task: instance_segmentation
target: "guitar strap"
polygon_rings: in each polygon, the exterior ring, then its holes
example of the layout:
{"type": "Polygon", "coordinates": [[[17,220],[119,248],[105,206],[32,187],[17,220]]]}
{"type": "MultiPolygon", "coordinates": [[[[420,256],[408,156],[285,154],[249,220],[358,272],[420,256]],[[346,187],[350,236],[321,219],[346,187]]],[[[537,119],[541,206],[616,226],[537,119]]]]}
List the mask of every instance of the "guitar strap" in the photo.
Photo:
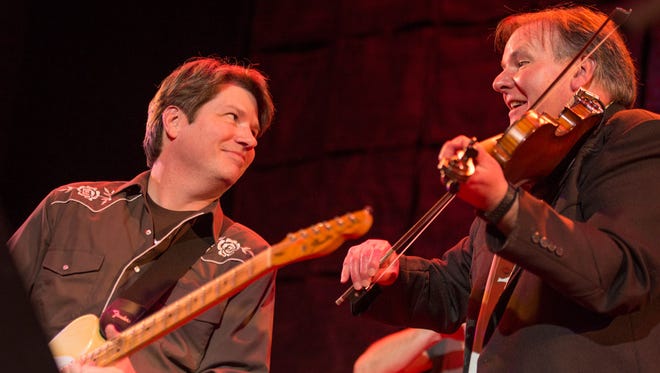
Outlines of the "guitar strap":
{"type": "MultiPolygon", "coordinates": [[[[102,334],[107,324],[113,324],[119,331],[123,331],[139,319],[161,299],[164,294],[171,289],[179,279],[206,251],[215,241],[213,235],[213,214],[208,213],[200,216],[183,225],[172,239],[168,248],[153,262],[149,268],[145,271],[110,304],[103,313],[100,319],[100,324],[102,334]]],[[[221,233],[225,228],[225,224],[229,219],[224,219],[221,233]]]]}
{"type": "Polygon", "coordinates": [[[468,367],[468,373],[476,372],[476,365],[478,357],[487,341],[487,334],[495,308],[503,294],[505,289],[511,283],[514,276],[515,265],[511,262],[494,254],[488,276],[475,328],[473,342],[471,348],[468,367]]]}

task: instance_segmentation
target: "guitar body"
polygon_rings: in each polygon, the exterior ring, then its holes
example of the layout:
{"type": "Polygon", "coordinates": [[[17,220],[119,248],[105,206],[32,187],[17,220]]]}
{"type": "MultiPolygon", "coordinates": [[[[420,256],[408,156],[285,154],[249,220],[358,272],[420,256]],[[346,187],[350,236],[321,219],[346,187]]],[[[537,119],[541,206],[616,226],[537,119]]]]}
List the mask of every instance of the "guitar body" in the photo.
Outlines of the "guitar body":
{"type": "Polygon", "coordinates": [[[99,320],[95,315],[88,314],[79,317],[70,323],[49,342],[49,347],[55,359],[57,367],[60,369],[69,364],[82,355],[100,346],[107,341],[100,335],[100,325],[99,320]]]}

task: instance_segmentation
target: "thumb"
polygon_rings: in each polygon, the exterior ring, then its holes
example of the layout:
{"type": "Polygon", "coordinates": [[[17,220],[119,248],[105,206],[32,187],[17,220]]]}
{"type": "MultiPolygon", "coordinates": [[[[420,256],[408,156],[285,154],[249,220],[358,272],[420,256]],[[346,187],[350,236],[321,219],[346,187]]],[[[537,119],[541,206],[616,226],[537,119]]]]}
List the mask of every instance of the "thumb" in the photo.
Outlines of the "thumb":
{"type": "Polygon", "coordinates": [[[108,324],[105,329],[105,334],[107,338],[107,339],[111,339],[119,335],[120,333],[113,324],[108,324]]]}
{"type": "Polygon", "coordinates": [[[378,279],[377,283],[383,285],[391,285],[397,278],[399,274],[399,261],[395,260],[394,262],[390,261],[385,267],[380,269],[380,271],[377,275],[378,279]]]}

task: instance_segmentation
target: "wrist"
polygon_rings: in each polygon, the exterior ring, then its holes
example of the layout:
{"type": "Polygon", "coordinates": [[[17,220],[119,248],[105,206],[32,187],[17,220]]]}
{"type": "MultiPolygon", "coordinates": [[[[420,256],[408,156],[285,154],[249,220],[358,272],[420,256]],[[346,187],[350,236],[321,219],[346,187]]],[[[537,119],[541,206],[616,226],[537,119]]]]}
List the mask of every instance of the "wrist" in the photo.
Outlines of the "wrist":
{"type": "Polygon", "coordinates": [[[502,219],[510,210],[514,204],[518,197],[518,188],[513,187],[509,182],[508,187],[506,192],[504,196],[495,208],[491,210],[487,211],[478,211],[478,215],[489,223],[497,225],[502,219]]]}

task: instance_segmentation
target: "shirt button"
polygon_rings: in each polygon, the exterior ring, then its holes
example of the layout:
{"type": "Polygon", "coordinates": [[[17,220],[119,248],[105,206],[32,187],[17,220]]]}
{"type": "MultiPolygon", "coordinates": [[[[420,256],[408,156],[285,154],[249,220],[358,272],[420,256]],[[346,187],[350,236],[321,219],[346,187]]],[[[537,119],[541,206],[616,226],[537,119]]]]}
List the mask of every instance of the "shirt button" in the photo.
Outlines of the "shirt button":
{"type": "Polygon", "coordinates": [[[151,235],[152,234],[152,230],[150,229],[146,229],[144,233],[147,235],[151,235]]]}
{"type": "Polygon", "coordinates": [[[550,243],[546,236],[542,237],[539,243],[542,248],[546,248],[547,249],[550,244],[550,243]]]}
{"type": "Polygon", "coordinates": [[[140,268],[139,266],[135,266],[133,269],[135,273],[136,271],[136,273],[140,272],[140,268]]]}
{"type": "Polygon", "coordinates": [[[541,238],[541,236],[539,232],[537,231],[536,233],[535,231],[531,238],[532,242],[536,244],[538,244],[541,238]]]}
{"type": "Polygon", "coordinates": [[[64,264],[62,267],[62,270],[66,270],[65,271],[69,269],[70,268],[68,264],[64,264]]]}

